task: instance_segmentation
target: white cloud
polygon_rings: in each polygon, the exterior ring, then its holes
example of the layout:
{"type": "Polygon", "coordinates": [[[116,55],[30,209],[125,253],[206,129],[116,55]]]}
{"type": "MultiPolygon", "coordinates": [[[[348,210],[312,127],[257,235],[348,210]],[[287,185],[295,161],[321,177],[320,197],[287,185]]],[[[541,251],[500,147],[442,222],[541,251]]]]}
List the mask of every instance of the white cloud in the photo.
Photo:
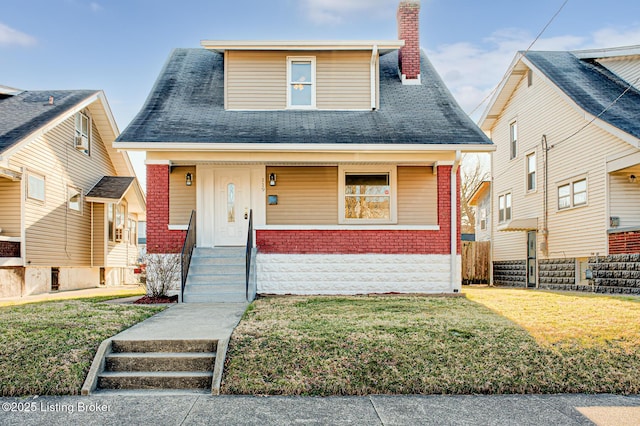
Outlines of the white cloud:
{"type": "MultiPolygon", "coordinates": [[[[504,29],[495,32],[479,43],[464,42],[439,46],[434,50],[428,51],[429,58],[463,109],[472,115],[472,119],[478,119],[486,106],[486,102],[482,106],[478,107],[491,93],[501,80],[518,51],[527,49],[534,37],[526,32],[516,29],[504,29]]],[[[599,47],[612,47],[636,44],[640,44],[640,27],[622,30],[607,28],[599,30],[586,37],[569,35],[540,39],[533,45],[532,50],[575,50],[599,47]]]]}
{"type": "Polygon", "coordinates": [[[300,5],[310,21],[316,24],[323,24],[336,25],[344,22],[346,18],[356,14],[383,15],[387,16],[389,12],[397,7],[397,0],[303,0],[300,5]]]}
{"type": "Polygon", "coordinates": [[[90,9],[94,12],[99,12],[103,10],[103,8],[99,3],[95,2],[91,2],[90,5],[90,9]]]}
{"type": "Polygon", "coordinates": [[[31,46],[36,44],[37,40],[33,37],[27,34],[14,29],[0,22],[0,46],[21,46],[26,47],[31,46]]]}

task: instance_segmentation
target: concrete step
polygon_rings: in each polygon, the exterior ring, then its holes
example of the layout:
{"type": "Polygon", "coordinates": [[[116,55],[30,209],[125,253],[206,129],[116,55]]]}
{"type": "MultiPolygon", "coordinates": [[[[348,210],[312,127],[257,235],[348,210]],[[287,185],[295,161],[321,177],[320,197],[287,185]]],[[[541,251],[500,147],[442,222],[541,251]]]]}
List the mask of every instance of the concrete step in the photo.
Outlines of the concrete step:
{"type": "Polygon", "coordinates": [[[134,372],[185,371],[208,372],[213,370],[216,354],[213,352],[199,352],[177,353],[158,352],[146,353],[137,352],[135,353],[113,353],[105,357],[105,371],[116,372],[134,372]]]}
{"type": "Polygon", "coordinates": [[[142,341],[136,340],[112,340],[112,350],[114,353],[131,352],[145,352],[150,353],[154,352],[171,353],[179,353],[192,352],[209,353],[217,351],[217,340],[182,340],[177,339],[173,340],[146,340],[142,341]]]}
{"type": "Polygon", "coordinates": [[[227,247],[205,248],[200,248],[196,247],[193,252],[192,257],[200,258],[201,257],[214,257],[218,258],[231,257],[244,257],[246,252],[246,247],[227,247]]]}
{"type": "Polygon", "coordinates": [[[229,283],[235,283],[242,284],[246,283],[246,273],[239,274],[235,274],[231,273],[227,274],[218,273],[214,274],[192,274],[190,270],[187,279],[187,284],[193,283],[196,284],[200,283],[204,284],[229,283]]]}
{"type": "Polygon", "coordinates": [[[185,289],[185,293],[225,293],[244,292],[246,287],[244,282],[227,283],[223,282],[217,283],[195,283],[188,281],[185,289]]]}
{"type": "Polygon", "coordinates": [[[196,275],[226,274],[231,274],[246,275],[246,267],[244,262],[240,264],[204,264],[192,262],[189,269],[189,274],[196,275]]]}
{"type": "Polygon", "coordinates": [[[245,290],[244,289],[240,292],[189,292],[186,288],[183,297],[183,303],[224,303],[245,302],[246,300],[245,290]]]}
{"type": "Polygon", "coordinates": [[[167,372],[104,372],[98,375],[98,382],[97,387],[100,389],[206,389],[211,387],[213,373],[211,371],[207,372],[180,372],[171,371],[167,372]]]}

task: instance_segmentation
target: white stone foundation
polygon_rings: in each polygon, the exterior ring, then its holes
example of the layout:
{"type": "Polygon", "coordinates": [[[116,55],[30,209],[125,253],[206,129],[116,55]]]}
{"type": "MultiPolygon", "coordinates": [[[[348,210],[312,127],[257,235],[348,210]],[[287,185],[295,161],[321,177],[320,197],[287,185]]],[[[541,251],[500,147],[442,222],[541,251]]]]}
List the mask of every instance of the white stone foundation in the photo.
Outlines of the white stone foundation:
{"type": "Polygon", "coordinates": [[[257,292],[263,294],[296,294],[300,295],[327,294],[410,293],[453,293],[461,290],[461,280],[460,255],[457,256],[456,280],[452,288],[450,277],[450,255],[383,255],[366,254],[362,255],[344,254],[257,254],[257,292]]]}

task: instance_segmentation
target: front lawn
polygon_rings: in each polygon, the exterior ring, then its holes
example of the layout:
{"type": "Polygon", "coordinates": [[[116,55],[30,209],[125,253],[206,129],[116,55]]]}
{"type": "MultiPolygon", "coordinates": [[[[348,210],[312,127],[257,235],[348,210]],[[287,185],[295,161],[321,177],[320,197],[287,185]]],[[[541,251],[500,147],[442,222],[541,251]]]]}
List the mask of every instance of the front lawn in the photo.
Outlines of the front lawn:
{"type": "Polygon", "coordinates": [[[465,289],[470,298],[389,296],[329,297],[284,297],[259,299],[252,304],[231,338],[222,391],[231,394],[322,395],[407,394],[468,394],[605,392],[626,394],[640,392],[640,303],[632,299],[499,289],[465,289]]]}
{"type": "Polygon", "coordinates": [[[47,395],[78,395],[97,349],[101,341],[164,309],[164,307],[121,305],[110,305],[98,302],[110,297],[36,303],[17,306],[0,307],[0,396],[47,395]]]}

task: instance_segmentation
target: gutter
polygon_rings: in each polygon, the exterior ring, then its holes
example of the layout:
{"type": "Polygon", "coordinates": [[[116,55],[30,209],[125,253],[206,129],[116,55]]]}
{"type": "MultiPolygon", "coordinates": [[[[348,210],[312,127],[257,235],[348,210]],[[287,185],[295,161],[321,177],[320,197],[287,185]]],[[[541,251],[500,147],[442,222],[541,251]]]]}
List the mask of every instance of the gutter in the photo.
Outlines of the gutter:
{"type": "Polygon", "coordinates": [[[451,250],[450,263],[451,261],[450,278],[451,290],[455,293],[461,291],[458,287],[457,276],[458,265],[457,256],[457,240],[458,242],[457,233],[457,203],[458,199],[457,186],[457,173],[461,160],[461,150],[456,150],[455,160],[451,169],[451,176],[450,180],[451,186],[450,190],[451,202],[451,240],[450,244],[451,250]]]}

